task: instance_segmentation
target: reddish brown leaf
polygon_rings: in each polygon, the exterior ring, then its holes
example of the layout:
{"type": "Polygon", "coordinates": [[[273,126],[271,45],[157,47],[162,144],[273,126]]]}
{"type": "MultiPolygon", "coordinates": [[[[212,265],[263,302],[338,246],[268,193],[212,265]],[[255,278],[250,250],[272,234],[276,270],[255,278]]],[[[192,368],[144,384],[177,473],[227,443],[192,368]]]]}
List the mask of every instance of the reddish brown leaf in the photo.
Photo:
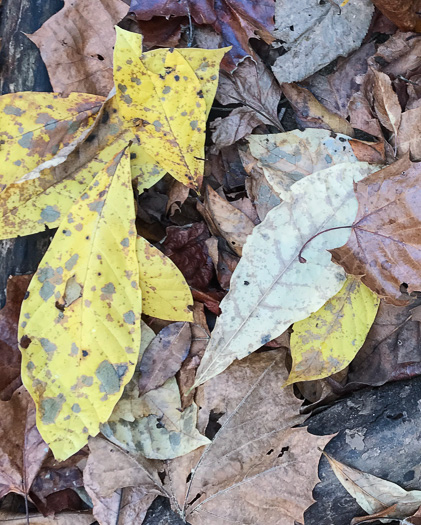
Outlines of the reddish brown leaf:
{"type": "Polygon", "coordinates": [[[189,352],[191,341],[191,331],[189,323],[179,322],[175,322],[164,328],[160,332],[151,342],[146,349],[143,355],[140,365],[139,395],[144,394],[163,385],[166,381],[177,373],[189,352]]]}
{"type": "Polygon", "coordinates": [[[404,31],[412,31],[421,32],[421,20],[419,13],[421,10],[421,4],[420,0],[373,0],[374,5],[386,16],[400,29],[404,31]]]}
{"type": "Polygon", "coordinates": [[[367,142],[351,139],[349,142],[355,155],[360,162],[368,162],[374,164],[384,164],[386,160],[385,157],[385,150],[384,143],[376,142],[378,143],[367,142]]]}
{"type": "Polygon", "coordinates": [[[65,510],[71,510],[78,511],[86,509],[86,506],[76,492],[70,488],[69,488],[48,494],[44,501],[39,500],[36,495],[31,493],[31,498],[36,505],[39,511],[43,513],[45,517],[65,510]]]}
{"type": "Polygon", "coordinates": [[[223,298],[225,294],[222,292],[213,292],[211,291],[207,293],[192,289],[192,293],[194,300],[201,302],[207,307],[207,309],[216,315],[220,315],[221,311],[219,307],[219,303],[223,298]]]}
{"type": "Polygon", "coordinates": [[[397,305],[404,304],[409,299],[401,294],[401,285],[406,285],[409,293],[421,289],[421,196],[420,191],[421,163],[411,163],[408,158],[404,158],[389,166],[368,176],[356,185],[356,191],[359,207],[349,240],[343,247],[332,250],[334,261],[343,266],[347,273],[361,277],[362,282],[389,302],[397,305]]]}
{"type": "Polygon", "coordinates": [[[182,227],[173,226],[166,228],[167,236],[164,243],[164,253],[171,258],[183,274],[188,284],[194,288],[201,290],[207,290],[208,285],[213,276],[214,272],[213,265],[208,253],[205,241],[210,235],[204,222],[200,222],[190,226],[182,227]]]}
{"type": "Polygon", "coordinates": [[[177,0],[132,0],[130,10],[135,13],[138,20],[147,21],[156,16],[168,18],[173,17],[185,17],[190,16],[197,25],[210,25],[222,36],[222,46],[232,46],[231,50],[222,61],[222,67],[229,72],[233,71],[238,63],[247,56],[254,56],[254,52],[249,45],[249,38],[261,38],[269,43],[274,40],[270,33],[274,25],[274,1],[264,2],[256,2],[249,0],[197,0],[193,2],[181,2],[177,0]]]}
{"type": "Polygon", "coordinates": [[[29,394],[23,387],[19,387],[9,401],[0,401],[0,497],[12,492],[24,495],[28,493],[32,483],[48,452],[48,446],[42,439],[36,427],[35,418],[35,406],[29,394]]]}
{"type": "Polygon", "coordinates": [[[5,401],[10,399],[14,391],[22,384],[20,376],[21,354],[18,345],[17,337],[20,308],[30,281],[32,277],[31,275],[9,277],[7,285],[7,298],[6,305],[0,311],[0,400],[5,401]]]}

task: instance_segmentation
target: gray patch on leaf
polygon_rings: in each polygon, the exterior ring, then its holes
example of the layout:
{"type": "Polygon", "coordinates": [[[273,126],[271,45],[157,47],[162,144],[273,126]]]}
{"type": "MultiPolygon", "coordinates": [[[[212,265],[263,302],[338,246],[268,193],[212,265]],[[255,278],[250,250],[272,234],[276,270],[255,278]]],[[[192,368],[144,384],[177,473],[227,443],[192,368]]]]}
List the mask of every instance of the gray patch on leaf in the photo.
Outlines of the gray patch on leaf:
{"type": "Polygon", "coordinates": [[[96,211],[97,213],[101,213],[105,203],[103,200],[99,200],[101,201],[95,201],[89,204],[88,206],[91,212],[92,211],[96,211]]]}
{"type": "Polygon", "coordinates": [[[71,258],[66,261],[65,266],[65,267],[67,271],[71,271],[76,263],[79,257],[79,255],[77,254],[73,254],[71,258]]]}
{"type": "Polygon", "coordinates": [[[109,361],[105,360],[106,361],[101,362],[96,371],[95,374],[101,384],[101,391],[107,394],[114,394],[120,391],[120,380],[117,372],[113,366],[109,361]]]}
{"type": "Polygon", "coordinates": [[[55,287],[51,282],[47,281],[46,280],[42,286],[39,292],[39,294],[44,301],[46,301],[53,296],[55,288],[55,287]]]}
{"type": "Polygon", "coordinates": [[[45,222],[54,222],[60,218],[60,212],[54,208],[55,207],[49,205],[44,208],[41,213],[41,219],[45,222]]]}
{"type": "Polygon", "coordinates": [[[124,321],[129,324],[135,324],[136,318],[135,313],[131,310],[130,310],[123,315],[124,321]]]}
{"type": "Polygon", "coordinates": [[[115,287],[111,282],[109,283],[108,283],[103,287],[101,289],[102,292],[108,294],[113,294],[116,292],[115,287]]]}
{"type": "Polygon", "coordinates": [[[65,401],[65,398],[63,394],[59,394],[57,397],[51,398],[46,398],[42,400],[40,406],[41,418],[42,422],[46,425],[54,423],[61,410],[62,406],[65,401]]]}

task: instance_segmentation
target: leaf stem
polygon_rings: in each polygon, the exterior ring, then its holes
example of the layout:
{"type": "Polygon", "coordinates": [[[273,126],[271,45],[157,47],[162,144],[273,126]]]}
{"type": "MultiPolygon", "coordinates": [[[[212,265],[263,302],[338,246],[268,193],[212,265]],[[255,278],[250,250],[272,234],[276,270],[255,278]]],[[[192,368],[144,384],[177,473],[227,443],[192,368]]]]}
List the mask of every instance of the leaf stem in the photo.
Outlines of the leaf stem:
{"type": "Polygon", "coordinates": [[[309,243],[318,236],[324,233],[335,230],[348,228],[352,228],[356,225],[350,225],[348,226],[342,226],[329,228],[321,231],[311,237],[304,243],[299,252],[298,257],[300,263],[306,263],[307,261],[302,255],[303,250],[304,250],[309,243]]]}

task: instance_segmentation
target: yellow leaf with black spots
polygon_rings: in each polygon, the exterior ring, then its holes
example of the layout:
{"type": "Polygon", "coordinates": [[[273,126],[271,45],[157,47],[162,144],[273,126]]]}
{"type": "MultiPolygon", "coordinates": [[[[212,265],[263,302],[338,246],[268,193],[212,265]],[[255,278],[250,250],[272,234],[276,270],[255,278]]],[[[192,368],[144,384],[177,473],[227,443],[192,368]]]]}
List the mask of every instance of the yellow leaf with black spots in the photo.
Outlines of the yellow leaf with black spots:
{"type": "Polygon", "coordinates": [[[193,315],[189,308],[193,303],[193,299],[189,287],[180,271],[173,262],[160,251],[143,238],[138,235],[137,242],[137,253],[139,264],[139,271],[140,285],[142,292],[142,309],[143,313],[165,320],[176,321],[182,321],[193,322],[193,315]]]}
{"type": "MultiPolygon", "coordinates": [[[[0,239],[11,238],[21,235],[26,235],[57,227],[64,218],[72,205],[81,195],[94,178],[118,152],[122,150],[130,140],[136,140],[130,128],[124,125],[117,111],[116,99],[114,97],[104,103],[85,139],[66,155],[64,149],[60,150],[56,156],[43,163],[44,170],[32,164],[33,160],[42,161],[38,156],[31,157],[32,150],[28,150],[27,155],[21,157],[23,162],[32,162],[27,167],[37,171],[30,173],[16,172],[15,179],[2,188],[0,200],[0,239]]],[[[56,103],[59,116],[62,101],[67,99],[58,99],[56,103]]]]}
{"type": "MultiPolygon", "coordinates": [[[[140,35],[117,28],[117,37],[114,54],[114,77],[120,112],[123,118],[134,126],[141,145],[160,168],[164,169],[181,182],[195,189],[199,188],[203,176],[205,129],[208,109],[201,83],[190,64],[177,49],[171,49],[154,55],[142,54],[142,39],[140,35]]],[[[221,50],[200,50],[205,54],[221,56],[221,50]]],[[[213,73],[217,84],[218,70],[215,66],[213,73]]]]}
{"type": "Polygon", "coordinates": [[[57,93],[28,93],[24,92],[4,95],[0,98],[0,111],[2,126],[0,133],[0,188],[3,189],[5,185],[22,180],[26,177],[38,176],[30,173],[37,167],[55,157],[60,150],[67,148],[82,138],[92,125],[105,99],[99,96],[87,94],[73,93],[64,99],[57,93]]]}
{"type": "Polygon", "coordinates": [[[291,384],[298,381],[307,381],[325,378],[344,369],[351,362],[364,342],[376,316],[380,301],[379,297],[361,282],[355,278],[349,276],[339,292],[325,303],[320,309],[305,319],[293,325],[293,332],[291,336],[291,353],[293,361],[291,372],[285,385],[291,384]]]}
{"type": "Polygon", "coordinates": [[[62,461],[86,445],[89,435],[94,436],[98,433],[100,424],[106,421],[134,372],[140,348],[140,331],[141,295],[136,248],[135,213],[131,182],[129,154],[127,150],[117,155],[98,175],[69,211],[62,222],[28,289],[28,295],[22,306],[19,324],[19,337],[22,354],[22,379],[37,406],[37,426],[42,436],[52,449],[56,458],[62,461]]]}

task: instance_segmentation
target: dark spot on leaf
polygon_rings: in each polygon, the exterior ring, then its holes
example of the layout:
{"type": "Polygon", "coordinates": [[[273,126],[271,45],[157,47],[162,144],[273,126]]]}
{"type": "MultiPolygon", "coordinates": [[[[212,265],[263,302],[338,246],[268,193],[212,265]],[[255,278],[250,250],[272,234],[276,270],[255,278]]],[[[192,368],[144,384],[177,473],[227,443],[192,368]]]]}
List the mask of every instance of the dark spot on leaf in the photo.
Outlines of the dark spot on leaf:
{"type": "Polygon", "coordinates": [[[30,293],[31,292],[27,291],[26,292],[24,296],[24,300],[25,300],[29,297],[30,293]]]}
{"type": "Polygon", "coordinates": [[[89,143],[95,140],[97,136],[95,133],[91,133],[85,140],[85,142],[89,143]]]}
{"type": "Polygon", "coordinates": [[[31,343],[31,339],[27,336],[25,335],[21,338],[20,342],[20,346],[24,349],[27,349],[31,343]]]}
{"type": "Polygon", "coordinates": [[[131,154],[130,152],[130,160],[133,160],[137,158],[137,154],[132,152],[131,154]]]}
{"type": "Polygon", "coordinates": [[[108,122],[109,118],[109,112],[105,110],[103,114],[101,119],[101,123],[104,124],[108,122]]]}
{"type": "Polygon", "coordinates": [[[89,355],[88,351],[84,350],[82,350],[82,353],[83,357],[87,357],[89,355]]]}
{"type": "Polygon", "coordinates": [[[249,281],[244,281],[244,285],[248,286],[250,284],[249,281]]]}

